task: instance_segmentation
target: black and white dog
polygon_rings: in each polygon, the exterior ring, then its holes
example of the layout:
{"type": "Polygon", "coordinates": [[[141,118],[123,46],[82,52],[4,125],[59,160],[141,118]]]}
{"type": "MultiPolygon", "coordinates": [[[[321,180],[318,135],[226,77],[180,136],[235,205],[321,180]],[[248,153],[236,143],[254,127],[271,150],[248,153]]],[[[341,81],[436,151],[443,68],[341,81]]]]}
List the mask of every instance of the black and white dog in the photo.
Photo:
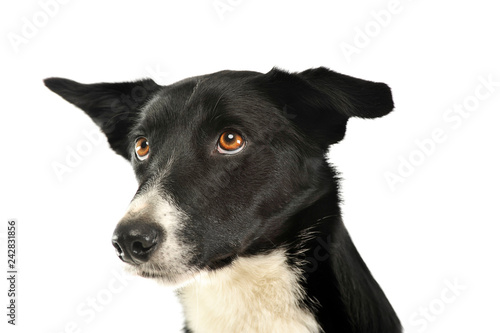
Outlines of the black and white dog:
{"type": "Polygon", "coordinates": [[[325,159],[327,148],[344,137],[349,117],[375,118],[386,115],[394,108],[388,85],[358,79],[321,68],[295,73],[274,69],[265,74],[248,71],[226,71],[190,78],[168,86],[160,86],[148,79],[135,82],[84,84],[61,78],[51,78],[44,80],[47,87],[86,112],[107,136],[111,148],[131,162],[140,185],[126,213],[115,229],[112,242],[119,256],[134,273],[179,287],[178,292],[186,316],[186,332],[285,332],[335,332],[386,333],[401,332],[401,325],[393,309],[356,250],[342,222],[339,204],[339,187],[335,172],[325,159]]]}

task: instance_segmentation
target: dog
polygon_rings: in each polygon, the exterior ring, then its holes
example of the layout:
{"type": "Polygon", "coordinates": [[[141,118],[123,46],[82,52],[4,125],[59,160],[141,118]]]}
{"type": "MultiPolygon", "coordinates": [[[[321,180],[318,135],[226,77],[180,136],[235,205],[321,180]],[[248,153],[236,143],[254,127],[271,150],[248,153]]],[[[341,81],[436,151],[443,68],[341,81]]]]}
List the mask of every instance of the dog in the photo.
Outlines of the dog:
{"type": "Polygon", "coordinates": [[[131,163],[139,185],[127,211],[116,227],[111,241],[118,255],[132,273],[175,286],[185,314],[185,332],[319,332],[386,333],[401,332],[401,325],[395,312],[355,248],[341,218],[338,175],[325,156],[329,147],[343,139],[349,117],[376,118],[388,114],[394,107],[390,88],[385,84],[358,79],[321,67],[294,73],[275,68],[265,74],[251,71],[225,71],[189,78],[167,86],[159,86],[151,78],[132,82],[85,84],[62,78],[48,78],[43,81],[49,89],[87,113],[105,134],[112,149],[131,163]]]}

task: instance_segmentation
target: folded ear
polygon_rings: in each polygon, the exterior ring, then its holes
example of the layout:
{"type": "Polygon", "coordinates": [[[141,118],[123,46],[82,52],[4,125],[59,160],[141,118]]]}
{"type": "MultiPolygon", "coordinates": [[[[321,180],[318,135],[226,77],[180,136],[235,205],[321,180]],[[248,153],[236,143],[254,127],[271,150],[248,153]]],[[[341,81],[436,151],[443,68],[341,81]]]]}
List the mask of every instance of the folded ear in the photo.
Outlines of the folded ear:
{"type": "Polygon", "coordinates": [[[285,108],[286,116],[307,134],[312,137],[325,149],[330,145],[339,141],[344,137],[347,121],[350,117],[371,118],[381,117],[389,113],[394,107],[390,88],[385,84],[363,80],[337,73],[321,66],[320,68],[311,69],[298,73],[289,73],[275,68],[265,75],[264,89],[269,91],[270,97],[281,107],[285,108]]]}
{"type": "Polygon", "coordinates": [[[101,129],[106,136],[111,147],[116,152],[127,159],[130,158],[128,135],[134,123],[138,116],[140,110],[160,87],[153,80],[147,79],[134,82],[112,83],[82,84],[68,79],[60,78],[49,78],[44,80],[45,85],[51,90],[87,113],[92,119],[101,129]]]}

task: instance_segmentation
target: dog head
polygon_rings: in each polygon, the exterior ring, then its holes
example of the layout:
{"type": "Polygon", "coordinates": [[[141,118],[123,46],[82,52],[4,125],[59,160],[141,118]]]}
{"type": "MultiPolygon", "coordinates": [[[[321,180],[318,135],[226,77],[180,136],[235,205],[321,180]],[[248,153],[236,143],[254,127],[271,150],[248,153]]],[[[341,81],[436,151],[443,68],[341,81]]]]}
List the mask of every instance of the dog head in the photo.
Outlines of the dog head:
{"type": "Polygon", "coordinates": [[[366,81],[343,75],[324,68],[319,68],[291,74],[275,68],[266,74],[246,71],[226,71],[190,78],[168,86],[159,86],[151,80],[121,83],[82,84],[62,78],[45,79],[47,87],[86,112],[105,134],[112,149],[132,163],[139,187],[126,213],[115,229],[112,242],[120,258],[139,275],[177,284],[190,279],[195,273],[216,269],[231,263],[235,257],[279,246],[285,241],[284,231],[299,227],[290,225],[290,217],[311,204],[334,187],[333,174],[324,157],[328,146],[344,138],[347,121],[350,117],[375,118],[389,113],[393,107],[390,89],[386,84],[366,81]]]}

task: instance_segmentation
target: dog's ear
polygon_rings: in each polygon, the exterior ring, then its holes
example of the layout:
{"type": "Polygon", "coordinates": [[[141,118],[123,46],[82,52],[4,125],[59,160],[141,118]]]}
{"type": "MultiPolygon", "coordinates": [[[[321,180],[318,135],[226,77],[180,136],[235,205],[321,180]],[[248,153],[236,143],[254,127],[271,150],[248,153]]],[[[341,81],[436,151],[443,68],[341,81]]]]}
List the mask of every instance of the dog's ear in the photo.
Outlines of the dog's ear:
{"type": "Polygon", "coordinates": [[[264,84],[274,102],[284,109],[286,117],[293,122],[316,141],[325,149],[330,145],[339,141],[344,137],[347,121],[350,117],[371,118],[381,117],[389,113],[394,107],[390,89],[386,84],[368,81],[337,73],[326,68],[321,67],[297,73],[289,73],[275,68],[266,74],[264,84]]]}
{"type": "Polygon", "coordinates": [[[119,154],[127,159],[130,159],[128,136],[131,129],[136,120],[140,110],[160,87],[152,79],[147,79],[134,82],[110,83],[82,84],[68,79],[60,78],[49,78],[44,80],[45,85],[51,90],[87,113],[100,128],[107,137],[109,143],[112,149],[119,154]]]}

